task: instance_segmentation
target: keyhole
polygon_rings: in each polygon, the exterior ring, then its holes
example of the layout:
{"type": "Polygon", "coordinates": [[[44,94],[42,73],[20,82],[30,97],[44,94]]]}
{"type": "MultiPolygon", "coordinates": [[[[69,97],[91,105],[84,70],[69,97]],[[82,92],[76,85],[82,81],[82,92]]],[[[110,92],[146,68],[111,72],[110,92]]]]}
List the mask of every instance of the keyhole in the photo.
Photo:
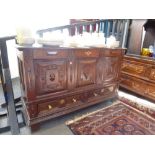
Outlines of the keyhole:
{"type": "Polygon", "coordinates": [[[50,74],[50,81],[54,81],[55,80],[55,76],[52,72],[52,74],[50,74]]]}

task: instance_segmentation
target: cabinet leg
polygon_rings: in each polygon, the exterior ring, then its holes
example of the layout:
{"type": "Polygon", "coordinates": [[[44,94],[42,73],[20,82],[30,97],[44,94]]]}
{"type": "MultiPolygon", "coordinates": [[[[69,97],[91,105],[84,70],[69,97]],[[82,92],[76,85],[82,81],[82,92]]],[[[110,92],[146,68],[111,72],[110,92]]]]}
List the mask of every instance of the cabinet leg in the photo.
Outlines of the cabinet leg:
{"type": "Polygon", "coordinates": [[[35,132],[35,131],[39,130],[40,126],[40,124],[35,124],[30,126],[31,130],[31,132],[35,132]]]}

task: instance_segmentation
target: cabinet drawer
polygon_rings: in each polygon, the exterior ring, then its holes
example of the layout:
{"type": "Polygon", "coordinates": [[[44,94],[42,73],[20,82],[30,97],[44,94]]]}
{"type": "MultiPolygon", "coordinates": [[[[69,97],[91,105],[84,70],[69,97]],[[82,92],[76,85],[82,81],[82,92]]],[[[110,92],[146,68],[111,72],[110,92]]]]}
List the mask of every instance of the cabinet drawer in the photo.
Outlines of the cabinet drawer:
{"type": "Polygon", "coordinates": [[[36,59],[51,59],[62,58],[66,58],[68,56],[68,52],[67,51],[57,50],[34,50],[33,53],[33,58],[36,59]]]}
{"type": "Polygon", "coordinates": [[[123,75],[121,79],[121,86],[126,88],[132,91],[142,95],[146,97],[147,98],[149,98],[154,100],[155,96],[155,84],[152,84],[146,81],[138,79],[136,79],[132,77],[128,77],[123,75]]]}
{"type": "Polygon", "coordinates": [[[132,78],[122,75],[121,81],[121,85],[124,87],[128,88],[128,89],[141,94],[144,94],[147,86],[147,83],[142,80],[138,79],[132,77],[132,78]]]}
{"type": "Polygon", "coordinates": [[[83,50],[79,51],[75,51],[75,56],[80,58],[85,57],[83,58],[88,57],[88,58],[95,57],[99,57],[99,51],[95,50],[83,50]]]}
{"type": "Polygon", "coordinates": [[[133,62],[128,61],[124,61],[122,67],[122,71],[127,73],[136,75],[143,76],[145,75],[146,69],[145,64],[133,62]]]}
{"type": "Polygon", "coordinates": [[[77,94],[79,95],[70,96],[62,98],[58,100],[50,101],[52,102],[38,104],[38,114],[41,115],[45,115],[51,113],[59,112],[65,109],[67,109],[73,107],[82,103],[81,100],[81,94],[77,94]]]}
{"type": "Polygon", "coordinates": [[[106,87],[94,90],[89,92],[88,95],[88,102],[89,102],[102,98],[106,96],[111,95],[114,93],[115,93],[116,89],[117,91],[116,87],[117,89],[116,85],[112,85],[107,87],[106,87]]]}
{"type": "Polygon", "coordinates": [[[100,54],[101,56],[112,57],[118,57],[122,55],[123,53],[123,51],[117,50],[119,49],[111,50],[109,53],[109,50],[104,50],[106,49],[102,50],[101,48],[100,54]]]}

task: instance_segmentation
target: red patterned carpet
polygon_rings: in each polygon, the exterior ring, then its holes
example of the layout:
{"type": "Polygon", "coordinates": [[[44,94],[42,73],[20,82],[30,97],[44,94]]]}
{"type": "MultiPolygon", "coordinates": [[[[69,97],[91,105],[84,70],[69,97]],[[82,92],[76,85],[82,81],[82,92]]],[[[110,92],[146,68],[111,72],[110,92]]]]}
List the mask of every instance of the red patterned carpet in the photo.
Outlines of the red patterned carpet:
{"type": "Polygon", "coordinates": [[[79,135],[154,135],[155,133],[155,119],[151,116],[153,115],[154,117],[154,113],[148,113],[151,111],[146,108],[138,106],[139,108],[140,109],[136,108],[135,104],[131,103],[133,102],[128,100],[122,99],[122,101],[118,101],[112,105],[103,109],[97,111],[82,117],[78,119],[67,122],[68,127],[71,129],[74,134],[79,135]]]}

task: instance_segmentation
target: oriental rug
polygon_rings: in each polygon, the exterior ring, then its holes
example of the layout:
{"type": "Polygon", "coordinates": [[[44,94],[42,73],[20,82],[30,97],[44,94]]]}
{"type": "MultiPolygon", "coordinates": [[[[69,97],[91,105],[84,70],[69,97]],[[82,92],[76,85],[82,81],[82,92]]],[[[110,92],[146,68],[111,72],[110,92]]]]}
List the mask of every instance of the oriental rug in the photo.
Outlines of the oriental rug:
{"type": "Polygon", "coordinates": [[[122,99],[117,101],[111,105],[107,107],[91,113],[83,116],[74,120],[73,120],[66,122],[67,125],[71,130],[74,134],[79,135],[154,135],[155,133],[155,120],[153,116],[154,116],[154,112],[147,108],[142,106],[143,107],[139,106],[138,107],[136,106],[140,104],[133,103],[127,99],[122,98],[122,99]]]}

